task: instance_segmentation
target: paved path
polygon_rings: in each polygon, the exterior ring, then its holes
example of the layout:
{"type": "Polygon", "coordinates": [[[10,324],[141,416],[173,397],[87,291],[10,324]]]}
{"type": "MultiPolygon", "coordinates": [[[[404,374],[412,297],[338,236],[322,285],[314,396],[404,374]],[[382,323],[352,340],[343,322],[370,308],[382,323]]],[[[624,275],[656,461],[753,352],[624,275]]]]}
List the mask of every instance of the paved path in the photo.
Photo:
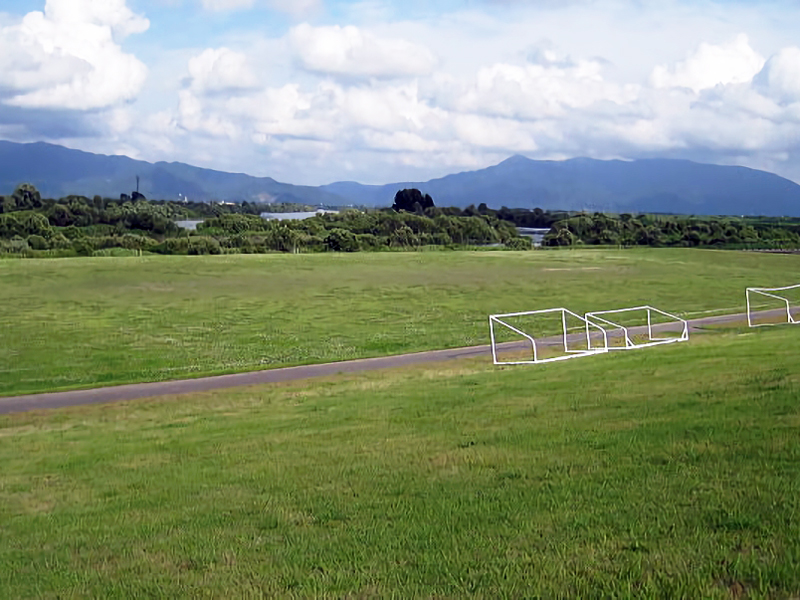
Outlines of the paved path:
{"type": "MultiPolygon", "coordinates": [[[[46,393],[0,398],[0,414],[92,404],[108,403],[168,395],[183,394],[243,386],[291,381],[348,373],[352,373],[475,357],[491,357],[490,345],[477,346],[329,363],[266,370],[251,372],[173,381],[132,384],[84,390],[46,393]]],[[[690,331],[699,332],[703,327],[746,323],[746,314],[732,314],[694,319],[689,321],[690,331]]],[[[528,346],[523,342],[512,342],[501,346],[506,350],[523,349],[528,346]]],[[[543,341],[543,345],[557,345],[562,338],[558,337],[543,341]]],[[[780,314],[781,310],[761,313],[761,315],[780,314]]],[[[642,332],[640,328],[632,328],[632,333],[642,332]]]]}

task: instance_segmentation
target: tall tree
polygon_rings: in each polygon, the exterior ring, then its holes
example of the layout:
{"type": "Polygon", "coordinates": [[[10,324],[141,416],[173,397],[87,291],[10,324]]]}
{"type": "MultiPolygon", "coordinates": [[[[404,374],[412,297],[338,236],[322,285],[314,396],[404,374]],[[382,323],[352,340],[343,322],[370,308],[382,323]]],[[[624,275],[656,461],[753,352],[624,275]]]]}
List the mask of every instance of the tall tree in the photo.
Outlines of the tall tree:
{"type": "Polygon", "coordinates": [[[398,212],[403,211],[420,213],[426,209],[434,207],[434,202],[430,195],[426,194],[424,195],[417,189],[414,188],[410,189],[405,189],[397,192],[392,209],[398,212]]]}
{"type": "Polygon", "coordinates": [[[18,186],[12,195],[16,202],[16,210],[29,210],[39,208],[42,206],[41,196],[36,187],[28,183],[23,183],[18,186]]]}

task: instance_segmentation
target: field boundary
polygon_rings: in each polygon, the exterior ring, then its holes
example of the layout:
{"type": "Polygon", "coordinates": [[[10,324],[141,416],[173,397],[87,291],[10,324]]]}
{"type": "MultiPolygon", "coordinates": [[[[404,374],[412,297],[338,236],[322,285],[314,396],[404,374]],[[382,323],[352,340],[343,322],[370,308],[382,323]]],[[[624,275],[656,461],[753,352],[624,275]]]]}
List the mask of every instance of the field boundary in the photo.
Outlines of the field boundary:
{"type": "MultiPolygon", "coordinates": [[[[491,344],[447,349],[309,365],[290,367],[178,380],[129,384],[108,387],[32,394],[18,396],[0,397],[0,414],[6,414],[71,407],[83,405],[112,403],[171,395],[178,395],[247,386],[303,380],[313,378],[401,367],[485,356],[490,359],[492,355],[491,344]]],[[[697,318],[688,321],[690,331],[697,333],[708,327],[727,325],[747,324],[746,312],[697,318]]],[[[524,349],[524,342],[508,342],[498,346],[504,350],[524,349]]],[[[562,336],[543,341],[545,345],[562,343],[562,336]]],[[[763,316],[768,317],[779,310],[758,313],[763,316]]],[[[637,328],[631,328],[633,334],[637,328]]]]}

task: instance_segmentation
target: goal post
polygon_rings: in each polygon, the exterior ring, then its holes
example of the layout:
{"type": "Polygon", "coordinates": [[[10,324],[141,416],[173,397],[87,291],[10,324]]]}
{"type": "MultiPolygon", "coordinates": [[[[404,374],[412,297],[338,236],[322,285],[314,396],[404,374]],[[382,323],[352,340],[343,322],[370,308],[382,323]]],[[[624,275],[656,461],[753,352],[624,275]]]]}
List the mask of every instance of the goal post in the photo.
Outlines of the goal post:
{"type": "Polygon", "coordinates": [[[619,309],[587,312],[584,316],[586,321],[611,332],[612,342],[615,336],[621,338],[623,345],[616,346],[612,344],[607,345],[608,350],[626,350],[642,348],[672,343],[688,341],[689,337],[689,331],[688,322],[680,317],[649,305],[619,309]],[[665,335],[670,333],[674,335],[665,335]]]}
{"type": "Polygon", "coordinates": [[[588,321],[583,317],[565,308],[553,308],[540,310],[490,315],[489,323],[492,357],[495,365],[541,364],[608,352],[607,334],[603,328],[588,321]],[[530,327],[530,322],[548,316],[557,318],[555,327],[551,330],[530,327]],[[526,350],[530,350],[530,359],[526,358],[503,360],[500,355],[500,350],[521,352],[526,350]],[[504,342],[499,340],[499,331],[507,332],[523,340],[504,342]],[[595,344],[591,343],[594,336],[595,344]]]}
{"type": "Polygon", "coordinates": [[[752,287],[746,288],[746,299],[747,319],[749,327],[768,326],[782,324],[799,324],[792,314],[793,305],[797,305],[800,298],[800,284],[774,288],[752,287]],[[758,315],[768,319],[774,317],[779,319],[775,322],[758,322],[758,315]],[[765,310],[758,310],[770,307],[769,301],[763,301],[767,298],[778,301],[770,303],[773,305],[777,304],[781,307],[765,310]],[[763,302],[758,303],[759,296],[763,302]]]}

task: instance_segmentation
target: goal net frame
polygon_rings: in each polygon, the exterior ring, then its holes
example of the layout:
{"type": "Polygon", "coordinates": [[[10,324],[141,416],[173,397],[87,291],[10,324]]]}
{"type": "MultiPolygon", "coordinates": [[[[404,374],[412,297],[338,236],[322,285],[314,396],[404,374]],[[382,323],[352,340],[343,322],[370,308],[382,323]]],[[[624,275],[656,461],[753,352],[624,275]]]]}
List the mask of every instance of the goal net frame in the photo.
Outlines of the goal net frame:
{"type": "Polygon", "coordinates": [[[491,315],[489,317],[489,323],[493,364],[501,365],[542,364],[608,352],[608,341],[606,331],[601,327],[588,321],[582,316],[562,307],[556,308],[491,315]],[[540,358],[535,337],[502,320],[507,318],[546,314],[561,313],[561,344],[565,354],[560,356],[545,358],[540,358]],[[498,343],[496,339],[495,326],[505,327],[529,342],[532,354],[532,360],[503,361],[498,359],[498,343]],[[568,315],[580,321],[584,326],[584,333],[578,334],[572,334],[572,339],[568,332],[567,317],[568,315]],[[583,339],[585,334],[587,349],[583,350],[571,350],[569,346],[570,338],[574,341],[576,335],[583,339]],[[596,348],[591,347],[591,332],[593,327],[603,338],[603,346],[596,348]]]}
{"type": "Polygon", "coordinates": [[[757,327],[790,324],[794,325],[800,323],[800,321],[795,320],[791,313],[791,307],[789,298],[771,292],[782,292],[800,288],[800,283],[795,285],[773,288],[751,287],[746,288],[746,297],[747,319],[749,327],[757,327]],[[779,300],[785,303],[787,321],[778,323],[754,323],[752,318],[751,301],[751,294],[757,294],[779,300]]]}
{"type": "Polygon", "coordinates": [[[637,349],[661,345],[689,341],[688,321],[677,316],[649,305],[601,311],[586,312],[585,320],[603,328],[608,327],[622,331],[626,345],[617,347],[609,346],[606,337],[606,345],[608,350],[626,350],[637,349]],[[680,336],[663,338],[654,337],[653,330],[662,324],[653,324],[653,312],[665,317],[682,326],[680,336]],[[600,315],[611,315],[636,311],[647,311],[647,325],[626,326],[600,315]],[[647,334],[647,342],[641,343],[634,342],[631,336],[631,330],[644,330],[647,334]]]}

